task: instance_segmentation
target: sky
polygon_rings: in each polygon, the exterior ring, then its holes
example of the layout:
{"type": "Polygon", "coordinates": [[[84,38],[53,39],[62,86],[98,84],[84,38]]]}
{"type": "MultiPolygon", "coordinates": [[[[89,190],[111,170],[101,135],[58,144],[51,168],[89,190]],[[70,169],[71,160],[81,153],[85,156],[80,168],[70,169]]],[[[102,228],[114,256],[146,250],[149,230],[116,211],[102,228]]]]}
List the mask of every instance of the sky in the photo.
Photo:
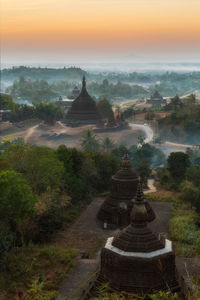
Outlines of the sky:
{"type": "Polygon", "coordinates": [[[76,60],[109,59],[130,59],[137,60],[147,58],[159,59],[164,58],[194,60],[200,56],[200,0],[30,0],[0,0],[1,8],[1,59],[2,63],[13,62],[45,62],[55,61],[61,62],[72,59],[76,60]]]}

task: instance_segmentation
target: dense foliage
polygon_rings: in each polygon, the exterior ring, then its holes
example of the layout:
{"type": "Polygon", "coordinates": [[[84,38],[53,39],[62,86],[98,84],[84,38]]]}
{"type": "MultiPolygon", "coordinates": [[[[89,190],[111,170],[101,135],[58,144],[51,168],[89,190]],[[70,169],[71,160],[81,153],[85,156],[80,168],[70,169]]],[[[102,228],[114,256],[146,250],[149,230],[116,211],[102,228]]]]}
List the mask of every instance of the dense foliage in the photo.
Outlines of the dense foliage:
{"type": "Polygon", "coordinates": [[[194,91],[200,89],[200,72],[184,73],[167,72],[165,73],[136,73],[138,72],[126,73],[108,72],[107,74],[103,73],[87,73],[82,69],[73,67],[60,69],[46,68],[34,68],[21,66],[2,70],[2,82],[11,82],[6,92],[10,92],[15,98],[19,97],[26,100],[39,102],[56,98],[60,95],[65,96],[69,95],[74,86],[78,84],[79,88],[82,76],[87,74],[88,84],[88,90],[94,97],[105,97],[111,100],[136,98],[149,96],[156,89],[164,96],[172,97],[177,94],[182,95],[187,94],[189,89],[194,91]]]}
{"type": "Polygon", "coordinates": [[[22,232],[25,243],[31,240],[38,241],[48,238],[52,232],[60,228],[65,220],[70,220],[67,213],[71,214],[71,208],[75,206],[78,210],[94,193],[102,192],[108,189],[110,176],[118,170],[119,166],[119,159],[107,153],[93,153],[85,151],[80,151],[61,146],[56,150],[51,149],[47,147],[33,146],[19,141],[5,145],[4,149],[0,156],[0,186],[2,185],[0,194],[1,196],[0,211],[2,224],[2,228],[10,230],[11,234],[16,233],[16,237],[20,243],[22,236],[22,232]],[[26,232],[23,234],[23,225],[26,232]],[[30,221],[28,216],[33,216],[30,221]],[[19,219],[21,223],[18,225],[19,219]]]}
{"type": "Polygon", "coordinates": [[[102,118],[105,119],[109,119],[113,118],[114,114],[113,113],[112,107],[110,103],[107,99],[103,98],[105,99],[102,99],[97,102],[97,106],[98,110],[99,111],[102,118]]]}
{"type": "MultiPolygon", "coordinates": [[[[96,152],[82,151],[62,145],[55,150],[47,147],[35,146],[24,143],[22,139],[14,142],[1,143],[0,162],[0,258],[1,271],[8,272],[9,288],[7,282],[0,280],[0,288],[9,291],[13,290],[13,283],[17,283],[21,279],[21,285],[28,281],[32,288],[22,286],[30,296],[34,296],[37,291],[39,295],[46,295],[48,288],[48,284],[45,280],[38,278],[34,272],[34,267],[38,260],[46,265],[45,256],[51,255],[50,251],[55,259],[60,259],[59,264],[53,268],[57,269],[63,259],[67,259],[62,265],[63,269],[66,262],[69,269],[72,265],[72,259],[74,256],[53,248],[48,250],[45,246],[44,242],[49,242],[53,233],[74,220],[93,195],[107,190],[109,186],[109,180],[112,174],[116,172],[119,168],[119,158],[105,152],[96,152]],[[27,256],[28,251],[32,246],[34,253],[27,256]],[[40,249],[36,246],[41,243],[40,249]]],[[[55,285],[51,292],[55,293],[55,285]]]]}
{"type": "Polygon", "coordinates": [[[191,206],[195,207],[198,212],[200,212],[200,187],[199,189],[200,183],[200,151],[198,147],[191,149],[191,148],[186,151],[186,153],[180,152],[172,152],[168,157],[166,165],[158,170],[158,176],[161,185],[165,188],[178,191],[180,192],[181,199],[191,204],[191,206]]]}
{"type": "Polygon", "coordinates": [[[162,140],[170,140],[174,142],[184,143],[189,144],[199,144],[200,122],[200,105],[197,103],[195,103],[195,97],[192,93],[191,95],[181,100],[178,96],[174,97],[169,105],[164,109],[172,111],[164,118],[158,120],[158,127],[160,136],[162,140]]]}

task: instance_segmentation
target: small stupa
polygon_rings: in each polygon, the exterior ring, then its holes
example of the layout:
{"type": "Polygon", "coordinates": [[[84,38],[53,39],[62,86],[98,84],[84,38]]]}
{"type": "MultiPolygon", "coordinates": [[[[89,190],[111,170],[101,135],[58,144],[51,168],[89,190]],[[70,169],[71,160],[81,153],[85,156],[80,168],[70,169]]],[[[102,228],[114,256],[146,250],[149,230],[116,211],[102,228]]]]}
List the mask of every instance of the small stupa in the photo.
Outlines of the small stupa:
{"type": "Polygon", "coordinates": [[[79,96],[80,92],[80,91],[77,86],[75,86],[71,94],[68,98],[71,99],[75,99],[79,96]]]}
{"type": "MultiPolygon", "coordinates": [[[[132,207],[134,204],[134,200],[132,200],[136,195],[139,178],[131,168],[131,162],[128,154],[125,154],[122,161],[121,168],[116,174],[111,177],[111,189],[110,193],[105,200],[100,209],[97,215],[97,219],[99,220],[101,224],[104,229],[109,229],[122,228],[126,226],[130,223],[130,215],[132,207]]],[[[148,214],[148,221],[150,222],[155,219],[155,215],[148,202],[144,199],[148,214]]],[[[141,191],[140,198],[145,199],[143,194],[141,191]]]]}
{"type": "Polygon", "coordinates": [[[173,292],[177,291],[179,287],[176,276],[175,256],[172,250],[172,244],[170,240],[166,239],[161,239],[159,235],[152,232],[148,227],[148,215],[144,198],[141,196],[142,190],[140,182],[139,182],[136,196],[131,214],[131,220],[129,226],[122,230],[114,237],[108,238],[105,246],[101,252],[101,263],[99,277],[100,282],[109,282],[111,290],[116,292],[123,291],[129,293],[144,294],[155,293],[160,290],[165,291],[169,290],[173,292]]]}

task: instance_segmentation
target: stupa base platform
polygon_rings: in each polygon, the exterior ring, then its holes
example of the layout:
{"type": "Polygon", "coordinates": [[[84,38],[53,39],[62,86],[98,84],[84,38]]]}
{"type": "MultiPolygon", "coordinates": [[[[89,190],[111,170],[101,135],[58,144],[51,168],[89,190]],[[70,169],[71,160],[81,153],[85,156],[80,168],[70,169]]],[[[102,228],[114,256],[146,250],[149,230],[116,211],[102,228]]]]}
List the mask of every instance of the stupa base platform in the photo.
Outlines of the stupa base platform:
{"type": "Polygon", "coordinates": [[[161,290],[175,292],[180,290],[179,284],[177,278],[177,273],[175,263],[175,256],[172,250],[172,245],[170,241],[166,239],[164,248],[154,251],[145,253],[141,252],[128,252],[120,250],[112,245],[113,238],[109,238],[101,253],[101,266],[100,277],[102,282],[111,282],[110,288],[116,292],[125,291],[128,293],[147,294],[155,293],[161,290]]]}

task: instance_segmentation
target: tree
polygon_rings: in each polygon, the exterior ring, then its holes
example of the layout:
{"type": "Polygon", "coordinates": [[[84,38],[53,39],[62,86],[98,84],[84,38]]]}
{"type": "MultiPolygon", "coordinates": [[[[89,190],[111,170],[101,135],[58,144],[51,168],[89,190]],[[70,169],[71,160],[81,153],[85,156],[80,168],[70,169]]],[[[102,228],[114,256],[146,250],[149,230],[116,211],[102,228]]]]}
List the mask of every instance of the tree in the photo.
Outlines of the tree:
{"type": "Polygon", "coordinates": [[[85,130],[82,137],[81,144],[82,148],[87,151],[92,152],[97,152],[99,149],[100,145],[96,137],[96,136],[92,130],[88,129],[89,130],[85,130]]]}
{"type": "Polygon", "coordinates": [[[180,195],[183,200],[190,202],[192,206],[200,207],[200,202],[199,195],[200,197],[199,190],[192,182],[186,180],[182,182],[180,186],[181,194],[182,195],[180,195]]]}
{"type": "Polygon", "coordinates": [[[148,161],[149,165],[153,168],[157,167],[164,164],[166,161],[166,159],[164,153],[159,149],[147,143],[145,144],[144,144],[140,147],[139,148],[135,146],[131,147],[130,149],[131,155],[133,159],[132,161],[133,167],[135,167],[143,161],[148,161]]]}
{"type": "Polygon", "coordinates": [[[200,170],[199,165],[192,165],[187,169],[186,174],[186,180],[191,181],[194,185],[198,187],[200,184],[200,170]]]}
{"type": "Polygon", "coordinates": [[[27,221],[33,214],[35,210],[35,205],[37,201],[37,196],[33,195],[29,186],[24,177],[20,174],[12,170],[8,171],[2,171],[0,174],[0,218],[11,225],[13,231],[21,233],[21,237],[23,240],[23,236],[26,229],[25,225],[26,225],[27,221]]]}
{"type": "Polygon", "coordinates": [[[138,175],[139,176],[141,177],[143,185],[146,187],[147,187],[147,182],[148,178],[151,173],[151,168],[150,170],[149,162],[145,160],[141,161],[137,166],[136,169],[135,169],[138,175]]]}
{"type": "Polygon", "coordinates": [[[102,142],[102,147],[104,151],[108,153],[111,152],[114,147],[115,146],[113,141],[108,137],[107,136],[105,137],[104,138],[102,142]]]}
{"type": "Polygon", "coordinates": [[[64,145],[60,145],[56,151],[56,154],[59,160],[64,163],[65,172],[70,173],[74,173],[72,174],[78,175],[78,174],[82,167],[83,161],[83,155],[81,151],[79,151],[75,148],[68,148],[64,145]]]}
{"type": "Polygon", "coordinates": [[[167,160],[168,168],[171,176],[179,181],[183,180],[184,179],[187,168],[190,166],[190,162],[188,154],[181,152],[172,152],[169,156],[167,160]]]}
{"type": "Polygon", "coordinates": [[[11,122],[17,122],[21,121],[35,117],[35,108],[33,106],[29,106],[24,104],[15,104],[15,109],[11,112],[10,119],[11,122]]]}
{"type": "Polygon", "coordinates": [[[83,161],[78,176],[81,178],[85,185],[87,192],[90,194],[94,192],[96,192],[96,183],[99,177],[99,176],[95,163],[95,161],[92,154],[88,152],[84,151],[83,154],[83,161]]]}
{"type": "Polygon", "coordinates": [[[109,86],[109,81],[106,79],[104,79],[102,83],[102,87],[105,89],[107,89],[109,86]]]}
{"type": "Polygon", "coordinates": [[[97,102],[97,106],[98,110],[99,111],[102,118],[109,119],[113,117],[113,112],[112,107],[110,103],[107,99],[106,100],[105,98],[97,102]]]}
{"type": "Polygon", "coordinates": [[[62,116],[61,108],[56,105],[57,104],[51,103],[41,103],[36,105],[35,106],[35,112],[37,117],[42,120],[47,124],[49,125],[53,125],[57,119],[58,121],[62,116]]]}
{"type": "Polygon", "coordinates": [[[95,186],[98,191],[104,191],[109,188],[110,180],[111,176],[116,173],[120,166],[120,160],[112,155],[107,153],[103,153],[97,152],[99,153],[94,153],[92,156],[95,162],[96,170],[97,168],[97,173],[98,177],[96,181],[95,186]]]}
{"type": "Polygon", "coordinates": [[[147,112],[145,115],[145,120],[153,120],[155,117],[155,113],[153,112],[147,112]]]}
{"type": "Polygon", "coordinates": [[[54,150],[43,146],[38,146],[32,147],[31,145],[23,143],[15,143],[7,147],[5,151],[2,155],[2,159],[6,161],[10,169],[13,169],[17,172],[24,174],[32,188],[35,193],[39,194],[44,192],[48,189],[55,189],[62,188],[63,185],[64,169],[63,163],[59,161],[54,150]]]}
{"type": "Polygon", "coordinates": [[[125,145],[122,144],[120,145],[116,148],[113,149],[111,153],[117,157],[121,159],[122,159],[124,155],[128,153],[130,156],[130,151],[128,149],[125,145]]]}
{"type": "Polygon", "coordinates": [[[179,108],[181,105],[181,100],[177,94],[176,96],[171,99],[171,104],[174,108],[176,111],[178,107],[179,108]]]}
{"type": "Polygon", "coordinates": [[[196,103],[196,95],[194,94],[190,94],[185,100],[185,101],[187,105],[191,105],[196,103]]]}
{"type": "Polygon", "coordinates": [[[123,116],[125,119],[135,116],[135,111],[134,106],[130,106],[132,107],[129,107],[123,110],[123,116]]]}

